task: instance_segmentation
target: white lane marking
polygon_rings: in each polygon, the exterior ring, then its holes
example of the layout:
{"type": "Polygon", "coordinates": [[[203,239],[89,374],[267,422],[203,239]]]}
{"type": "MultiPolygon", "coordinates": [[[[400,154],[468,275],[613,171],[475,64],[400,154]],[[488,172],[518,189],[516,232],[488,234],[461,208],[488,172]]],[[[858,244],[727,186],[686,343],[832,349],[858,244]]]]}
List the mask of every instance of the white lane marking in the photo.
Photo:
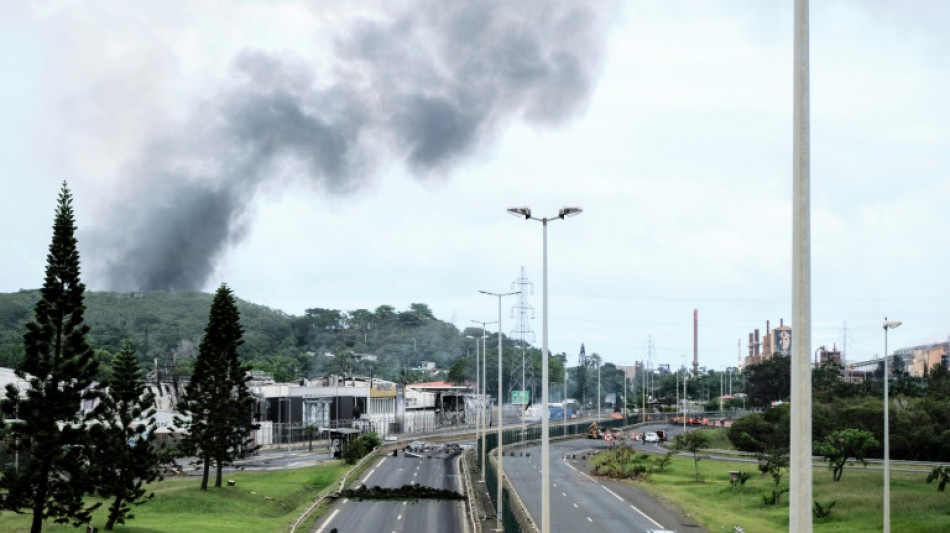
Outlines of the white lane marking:
{"type": "Polygon", "coordinates": [[[326,526],[331,523],[333,519],[339,511],[339,509],[335,509],[331,514],[324,523],[316,532],[317,533],[322,533],[326,526]]]}
{"type": "Polygon", "coordinates": [[[573,503],[573,505],[575,508],[579,508],[579,505],[577,503],[573,503]]]}
{"type": "Polygon", "coordinates": [[[601,487],[609,493],[611,494],[619,500],[622,501],[624,501],[622,497],[621,497],[605,486],[601,485],[601,487]]]}
{"type": "Polygon", "coordinates": [[[376,470],[377,469],[374,469],[367,473],[363,480],[364,484],[372,475],[376,470]]]}
{"type": "MultiPolygon", "coordinates": [[[[591,481],[596,483],[601,486],[606,490],[623,501],[623,499],[618,496],[614,493],[602,485],[597,481],[590,476],[585,473],[578,470],[573,466],[566,461],[563,463],[579,474],[585,477],[591,481]]],[[[631,504],[630,507],[642,516],[654,524],[658,529],[663,529],[662,525],[651,517],[638,508],[631,504]]]]}
{"type": "Polygon", "coordinates": [[[397,520],[401,520],[402,516],[402,514],[400,514],[397,516],[397,520]]]}
{"type": "Polygon", "coordinates": [[[562,496],[566,497],[566,493],[562,492],[562,496]]]}
{"type": "Polygon", "coordinates": [[[405,506],[406,506],[408,502],[404,501],[403,504],[405,506]]]}
{"type": "Polygon", "coordinates": [[[587,517],[587,520],[592,523],[593,523],[593,520],[589,517],[587,517]]]}

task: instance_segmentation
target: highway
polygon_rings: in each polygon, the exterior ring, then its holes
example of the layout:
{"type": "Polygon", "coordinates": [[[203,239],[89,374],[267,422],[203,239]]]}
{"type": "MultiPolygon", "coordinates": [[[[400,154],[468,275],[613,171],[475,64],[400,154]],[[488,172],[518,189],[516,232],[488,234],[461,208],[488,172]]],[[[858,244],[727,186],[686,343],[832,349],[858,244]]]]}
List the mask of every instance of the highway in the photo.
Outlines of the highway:
{"type": "MultiPolygon", "coordinates": [[[[619,482],[594,480],[583,471],[586,465],[580,458],[584,451],[604,449],[608,446],[603,440],[575,439],[551,443],[551,498],[550,507],[552,531],[583,531],[587,533],[615,533],[619,531],[645,531],[649,529],[664,529],[695,533],[705,531],[690,520],[667,509],[651,496],[632,485],[619,482]]],[[[536,524],[541,515],[540,463],[540,445],[512,449],[514,455],[506,452],[504,464],[505,472],[536,524]]]]}
{"type": "MultiPolygon", "coordinates": [[[[319,520],[311,532],[316,533],[327,533],[335,528],[340,532],[371,531],[375,532],[414,533],[426,531],[463,532],[468,531],[465,520],[465,501],[438,500],[398,501],[358,501],[342,499],[319,520]]],[[[396,488],[415,483],[439,489],[448,489],[464,494],[460,468],[460,454],[438,449],[410,455],[400,449],[397,456],[383,456],[366,472],[360,480],[351,484],[350,489],[364,484],[368,487],[396,488]]]]}

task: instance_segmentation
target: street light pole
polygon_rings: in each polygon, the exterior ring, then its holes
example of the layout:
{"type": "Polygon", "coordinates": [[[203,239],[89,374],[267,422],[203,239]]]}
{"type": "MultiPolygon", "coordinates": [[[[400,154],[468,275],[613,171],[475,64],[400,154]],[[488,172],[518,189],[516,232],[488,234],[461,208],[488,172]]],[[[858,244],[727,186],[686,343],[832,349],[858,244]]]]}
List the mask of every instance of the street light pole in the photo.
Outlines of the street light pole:
{"type": "Polygon", "coordinates": [[[799,533],[811,533],[813,529],[812,432],[812,394],[810,361],[811,337],[810,198],[809,26],[809,0],[794,0],[793,72],[793,180],[792,203],[793,220],[792,237],[792,345],[790,403],[789,494],[789,530],[799,533]]]}
{"type": "Polygon", "coordinates": [[[888,350],[887,346],[888,338],[888,330],[893,329],[901,325],[903,321],[897,320],[889,320],[885,317],[883,324],[885,335],[884,368],[884,458],[883,503],[884,507],[883,514],[883,529],[884,533],[890,533],[890,501],[889,448],[889,392],[888,385],[889,381],[888,362],[888,350]]]}
{"type": "Polygon", "coordinates": [[[474,322],[482,326],[481,344],[482,346],[482,354],[481,375],[477,378],[481,393],[477,395],[477,403],[479,407],[479,413],[477,419],[480,422],[481,432],[476,434],[477,440],[480,438],[481,447],[480,452],[481,474],[481,481],[484,482],[485,478],[485,436],[487,423],[485,419],[485,410],[483,400],[487,397],[486,378],[487,356],[485,343],[487,336],[485,332],[487,324],[494,324],[495,321],[488,322],[472,320],[474,322]]]}
{"type": "Polygon", "coordinates": [[[626,425],[627,415],[627,371],[627,367],[625,364],[623,368],[624,375],[623,398],[623,407],[622,411],[623,415],[624,425],[626,425]]]}
{"type": "Polygon", "coordinates": [[[598,359],[598,383],[597,406],[597,417],[599,421],[601,418],[601,363],[598,359]]]}
{"type": "MultiPolygon", "coordinates": [[[[542,490],[541,533],[550,533],[550,464],[549,409],[548,318],[548,286],[547,263],[547,225],[550,220],[564,219],[581,213],[582,209],[574,207],[561,207],[556,218],[533,218],[529,207],[508,208],[509,213],[527,219],[541,221],[543,228],[543,277],[542,332],[542,444],[542,490]]],[[[566,418],[566,401],[564,405],[564,415],[566,418]]],[[[565,381],[566,379],[566,364],[565,366],[565,381]]]]}
{"type": "Polygon", "coordinates": [[[562,422],[561,435],[564,434],[567,418],[567,368],[566,363],[563,366],[563,379],[562,402],[562,422]]]}
{"type": "Polygon", "coordinates": [[[687,386],[689,371],[684,372],[683,387],[683,430],[685,434],[687,430],[686,426],[687,412],[688,399],[687,398],[687,386]]]}
{"type": "Polygon", "coordinates": [[[720,416],[722,416],[723,408],[724,381],[724,374],[720,372],[720,389],[719,406],[720,416]]]}
{"type": "Polygon", "coordinates": [[[476,412],[475,421],[476,441],[478,441],[479,435],[479,431],[480,413],[481,413],[479,397],[478,393],[479,389],[480,375],[480,338],[470,335],[465,338],[473,339],[475,340],[476,354],[476,365],[475,380],[476,384],[475,389],[475,400],[476,412]]]}
{"type": "Polygon", "coordinates": [[[497,499],[496,497],[497,511],[496,518],[497,530],[503,530],[503,493],[503,418],[503,392],[502,381],[503,377],[502,344],[502,297],[507,296],[520,294],[520,290],[506,293],[494,293],[487,291],[479,290],[480,293],[497,297],[498,301],[498,407],[498,421],[497,434],[498,438],[497,449],[498,464],[497,483],[497,499]]]}
{"type": "MultiPolygon", "coordinates": [[[[525,347],[522,343],[521,349],[522,353],[522,378],[521,382],[522,396],[526,393],[527,389],[525,379],[525,347]]],[[[526,438],[526,429],[525,412],[527,405],[522,405],[521,410],[521,416],[522,430],[521,441],[524,442],[526,438]]]]}
{"type": "Polygon", "coordinates": [[[643,396],[642,401],[642,411],[641,422],[646,422],[646,418],[647,384],[647,379],[646,368],[644,364],[641,364],[641,367],[644,371],[643,375],[641,379],[642,383],[642,392],[643,396]]]}

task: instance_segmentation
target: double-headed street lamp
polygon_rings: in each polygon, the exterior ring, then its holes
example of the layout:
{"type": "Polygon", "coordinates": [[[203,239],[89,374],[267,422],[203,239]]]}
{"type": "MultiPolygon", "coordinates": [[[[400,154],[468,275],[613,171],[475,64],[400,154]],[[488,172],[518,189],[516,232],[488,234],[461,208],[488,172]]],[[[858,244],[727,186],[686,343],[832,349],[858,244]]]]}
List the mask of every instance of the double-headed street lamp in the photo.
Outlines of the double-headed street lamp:
{"type": "Polygon", "coordinates": [[[889,503],[890,493],[889,458],[889,393],[888,384],[889,380],[888,363],[888,351],[887,347],[888,333],[888,329],[893,329],[901,325],[903,321],[897,320],[889,320],[885,317],[883,324],[885,335],[884,368],[884,456],[883,504],[884,506],[883,519],[883,529],[884,533],[890,533],[890,507],[889,503]]]}
{"type": "Polygon", "coordinates": [[[487,291],[479,290],[478,292],[498,298],[498,402],[498,425],[497,430],[498,440],[497,444],[498,458],[497,493],[497,511],[496,518],[500,530],[503,518],[503,500],[502,496],[503,486],[503,394],[502,380],[503,378],[502,357],[502,297],[513,295],[520,294],[520,290],[506,293],[494,293],[487,291]]]}
{"type": "MultiPolygon", "coordinates": [[[[543,227],[543,266],[542,315],[542,431],[542,496],[541,529],[542,533],[550,533],[550,454],[549,431],[549,411],[548,316],[548,295],[547,256],[547,225],[549,221],[561,219],[579,214],[583,211],[576,207],[562,207],[555,218],[534,218],[529,207],[508,208],[509,213],[525,219],[540,221],[543,227]]],[[[566,417],[566,401],[564,407],[566,417]]]]}

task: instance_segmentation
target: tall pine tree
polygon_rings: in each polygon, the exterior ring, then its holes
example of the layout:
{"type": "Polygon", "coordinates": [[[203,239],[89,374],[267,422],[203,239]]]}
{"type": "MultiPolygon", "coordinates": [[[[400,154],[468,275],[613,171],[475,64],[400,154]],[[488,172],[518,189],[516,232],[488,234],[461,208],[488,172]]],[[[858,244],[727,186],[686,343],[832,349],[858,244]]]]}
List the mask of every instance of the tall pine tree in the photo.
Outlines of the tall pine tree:
{"type": "Polygon", "coordinates": [[[251,412],[255,401],[247,386],[249,366],[240,362],[238,348],[242,343],[243,329],[239,322],[239,314],[233,294],[227,286],[222,283],[213,300],[207,326],[195,360],[191,380],[186,386],[183,400],[178,405],[179,412],[190,417],[190,421],[184,424],[188,432],[182,443],[182,453],[198,457],[198,464],[203,465],[202,490],[207,490],[211,463],[216,466],[215,487],[221,487],[223,466],[234,462],[239,456],[252,449],[251,432],[255,427],[251,412]]]}
{"type": "Polygon", "coordinates": [[[95,412],[101,423],[93,426],[91,432],[95,444],[93,465],[95,474],[96,492],[103,497],[112,499],[105,529],[111,531],[116,523],[122,524],[135,517],[131,512],[131,505],[143,504],[154,495],[146,491],[145,485],[162,478],[166,465],[172,461],[171,454],[156,442],[155,401],[154,395],[146,390],[134,348],[127,340],[113,362],[113,377],[107,382],[108,392],[103,395],[95,412]]]}
{"type": "Polygon", "coordinates": [[[84,324],[84,285],[80,281],[80,262],[75,235],[75,225],[71,193],[64,182],[59,195],[41,298],[36,304],[34,317],[24,336],[24,357],[15,370],[17,376],[29,385],[23,390],[8,384],[0,409],[5,417],[14,419],[9,425],[6,444],[17,452],[21,463],[5,469],[0,480],[0,504],[2,508],[20,512],[31,512],[33,516],[31,532],[41,532],[44,519],[51,518],[58,523],[72,521],[76,524],[88,522],[91,509],[84,506],[83,496],[91,488],[87,468],[88,437],[81,408],[83,400],[95,400],[98,394],[91,387],[98,365],[86,340],[89,327],[84,324]]]}

